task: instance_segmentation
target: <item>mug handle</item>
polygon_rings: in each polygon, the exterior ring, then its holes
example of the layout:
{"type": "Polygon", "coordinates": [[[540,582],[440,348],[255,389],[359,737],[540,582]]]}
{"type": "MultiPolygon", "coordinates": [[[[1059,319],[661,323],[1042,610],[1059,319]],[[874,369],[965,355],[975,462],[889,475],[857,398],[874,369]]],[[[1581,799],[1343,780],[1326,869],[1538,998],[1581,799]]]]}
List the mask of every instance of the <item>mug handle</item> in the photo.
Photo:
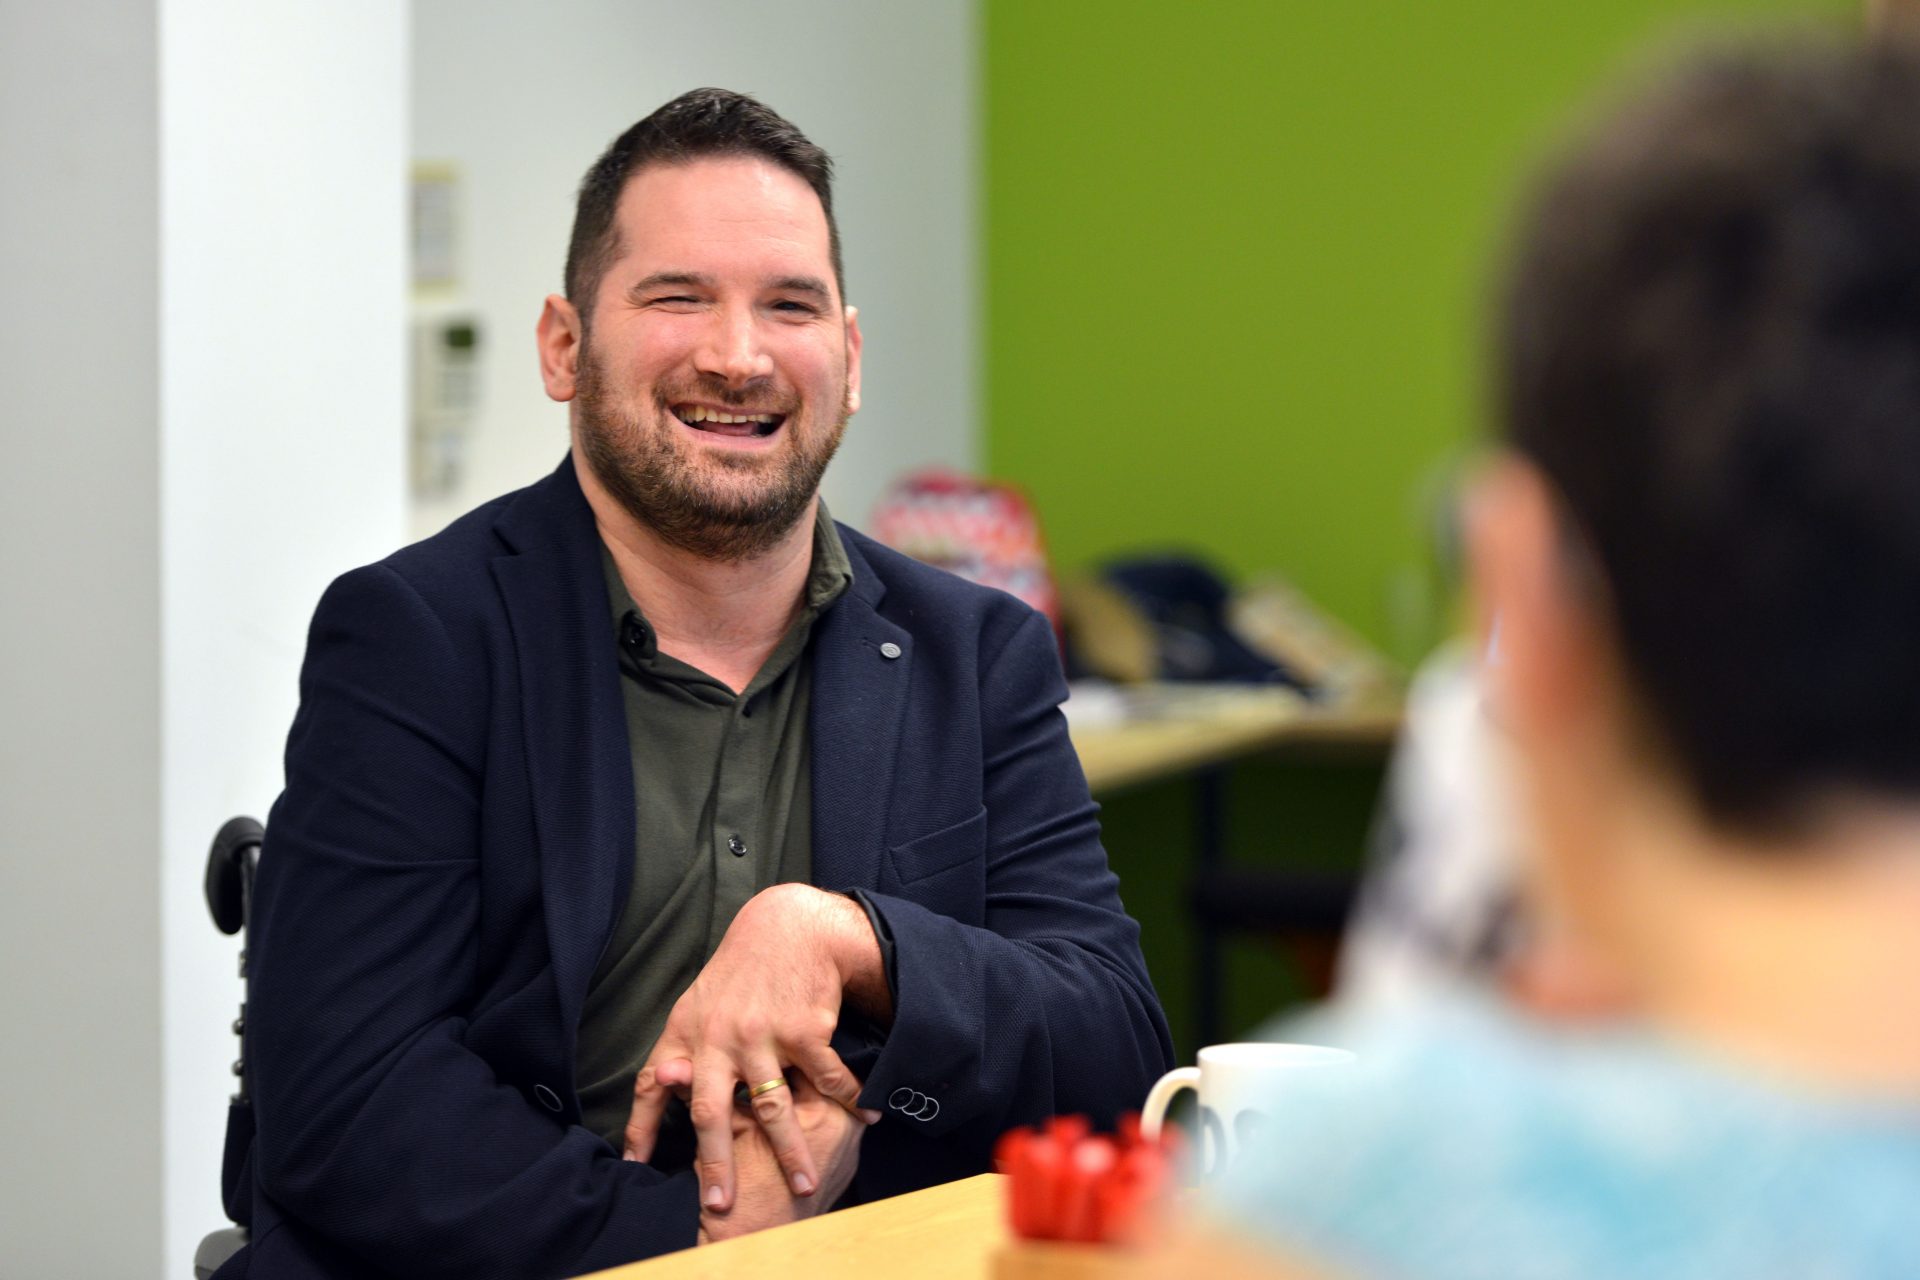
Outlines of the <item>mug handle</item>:
{"type": "Polygon", "coordinates": [[[1156,1141],[1160,1136],[1166,1111],[1176,1094],[1183,1088],[1199,1089],[1201,1071],[1197,1067],[1181,1067],[1168,1072],[1154,1084],[1142,1108],[1141,1123],[1141,1136],[1148,1141],[1156,1141]]]}

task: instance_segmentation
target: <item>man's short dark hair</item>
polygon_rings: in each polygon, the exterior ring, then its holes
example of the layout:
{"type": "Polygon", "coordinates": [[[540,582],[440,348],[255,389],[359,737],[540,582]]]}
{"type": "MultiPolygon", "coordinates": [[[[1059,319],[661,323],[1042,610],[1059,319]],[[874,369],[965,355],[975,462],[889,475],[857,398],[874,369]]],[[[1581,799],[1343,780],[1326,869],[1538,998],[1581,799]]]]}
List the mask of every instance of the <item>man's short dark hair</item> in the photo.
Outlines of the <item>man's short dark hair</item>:
{"type": "Polygon", "coordinates": [[[1613,118],[1551,176],[1525,230],[1505,301],[1499,390],[1509,442],[1542,469],[1563,499],[1570,538],[1595,570],[1642,718],[1713,821],[1753,833],[1788,833],[1816,815],[1820,801],[1856,793],[1920,798],[1920,62],[1911,48],[1887,47],[1725,51],[1699,60],[1613,118]]]}
{"type": "Polygon", "coordinates": [[[762,158],[788,170],[808,183],[819,199],[827,220],[831,265],[842,297],[845,291],[840,242],[831,195],[832,165],[830,157],[786,119],[748,95],[716,88],[700,88],[673,99],[620,135],[588,170],[580,186],[565,272],[566,295],[586,318],[603,275],[620,253],[620,235],[616,215],[619,199],[629,180],[648,166],[686,163],[705,158],[737,156],[762,158]]]}

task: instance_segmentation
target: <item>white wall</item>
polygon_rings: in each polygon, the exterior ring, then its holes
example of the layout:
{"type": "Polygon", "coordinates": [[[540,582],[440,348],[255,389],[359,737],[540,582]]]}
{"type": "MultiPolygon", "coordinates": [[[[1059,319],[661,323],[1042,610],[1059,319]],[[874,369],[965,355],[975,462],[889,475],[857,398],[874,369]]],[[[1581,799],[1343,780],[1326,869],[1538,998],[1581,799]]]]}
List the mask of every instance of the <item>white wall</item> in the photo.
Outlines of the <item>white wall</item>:
{"type": "Polygon", "coordinates": [[[835,515],[863,525],[879,491],[902,471],[933,461],[968,469],[976,465],[975,7],[971,0],[702,0],[552,0],[538,6],[415,0],[413,154],[420,161],[454,161],[464,179],[463,301],[482,317],[486,347],[480,410],[464,482],[450,499],[415,506],[415,531],[424,535],[478,502],[544,475],[566,450],[566,412],[543,397],[536,370],[532,331],[544,295],[559,290],[575,188],[588,165],[624,128],[680,92],[707,84],[753,92],[833,154],[850,301],[860,307],[865,346],[863,404],[824,486],[835,515]]]}
{"type": "Polygon", "coordinates": [[[403,394],[406,20],[389,0],[5,0],[0,10],[0,278],[0,402],[5,433],[0,498],[0,980],[0,1275],[186,1276],[199,1235],[223,1225],[217,1181],[238,998],[234,943],[215,934],[200,895],[206,842],[232,812],[263,813],[276,792],[307,618],[328,578],[397,546],[405,530],[403,394]]]}
{"type": "Polygon", "coordinates": [[[405,536],[404,395],[407,23],[405,8],[388,0],[162,0],[162,355],[163,739],[167,1259],[189,1256],[199,1234],[222,1223],[215,1191],[233,1042],[227,1031],[238,996],[233,943],[212,931],[199,889],[207,842],[220,822],[238,811],[262,816],[282,784],[281,753],[297,700],[296,678],[311,610],[331,577],[394,550],[405,536]]]}
{"type": "Polygon", "coordinates": [[[109,1277],[153,1274],[161,1245],[159,890],[159,729],[158,376],[154,14],[151,0],[85,0],[49,5],[0,2],[0,348],[0,780],[0,1275],[109,1277]]]}

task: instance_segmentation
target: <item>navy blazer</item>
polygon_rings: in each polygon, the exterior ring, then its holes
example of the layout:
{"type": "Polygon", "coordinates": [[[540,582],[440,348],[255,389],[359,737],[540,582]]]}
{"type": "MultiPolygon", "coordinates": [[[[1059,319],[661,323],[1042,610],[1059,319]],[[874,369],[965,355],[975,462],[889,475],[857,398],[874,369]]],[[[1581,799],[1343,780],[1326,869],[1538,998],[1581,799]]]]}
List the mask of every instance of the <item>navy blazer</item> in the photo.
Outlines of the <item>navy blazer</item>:
{"type": "MultiPolygon", "coordinates": [[[[255,1113],[253,1243],[223,1275],[569,1276],[693,1244],[698,1214],[694,1176],[626,1161],[582,1126],[573,1087],[576,1029],[590,977],[627,895],[636,840],[628,738],[595,527],[569,460],[545,480],[474,511],[437,536],[333,582],[313,619],[281,797],[272,810],[253,908],[247,1048],[255,1113]]],[[[1025,604],[910,560],[842,527],[855,583],[817,622],[810,642],[814,883],[867,890],[896,942],[897,1011],[883,1044],[851,1065],[867,1082],[861,1102],[886,1114],[863,1138],[855,1196],[872,1199],[986,1170],[999,1133],[1065,1111],[1107,1120],[1137,1105],[1172,1057],[1168,1032],[1099,840],[1095,811],[1058,707],[1065,692],[1051,628],[1025,604]]]]}

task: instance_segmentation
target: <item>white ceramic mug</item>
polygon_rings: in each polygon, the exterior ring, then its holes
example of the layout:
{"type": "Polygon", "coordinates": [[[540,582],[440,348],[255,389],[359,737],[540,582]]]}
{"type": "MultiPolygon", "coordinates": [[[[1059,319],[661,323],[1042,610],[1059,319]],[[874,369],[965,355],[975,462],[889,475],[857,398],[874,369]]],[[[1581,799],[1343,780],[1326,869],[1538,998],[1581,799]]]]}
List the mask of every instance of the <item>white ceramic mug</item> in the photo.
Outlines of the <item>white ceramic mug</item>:
{"type": "Polygon", "coordinates": [[[1293,1085],[1326,1086],[1328,1072],[1342,1072],[1356,1061],[1348,1050],[1319,1046],[1276,1043],[1230,1043],[1205,1047],[1198,1052],[1198,1067],[1180,1067],[1167,1073],[1153,1086],[1142,1109],[1142,1132],[1149,1140],[1159,1137],[1168,1106],[1180,1090],[1192,1087],[1198,1094],[1199,1105],[1195,1168],[1201,1179],[1216,1178],[1230,1168],[1244,1147],[1259,1138],[1271,1101],[1293,1085]]]}

